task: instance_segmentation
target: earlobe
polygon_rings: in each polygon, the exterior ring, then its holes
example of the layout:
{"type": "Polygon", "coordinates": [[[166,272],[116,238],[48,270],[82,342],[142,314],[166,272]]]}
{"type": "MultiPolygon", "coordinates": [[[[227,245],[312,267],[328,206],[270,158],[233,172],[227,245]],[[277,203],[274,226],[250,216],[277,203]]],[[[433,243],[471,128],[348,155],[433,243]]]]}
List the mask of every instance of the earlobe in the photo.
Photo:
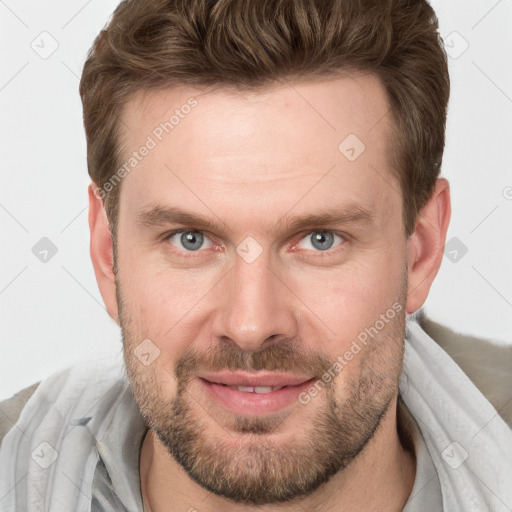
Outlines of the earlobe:
{"type": "Polygon", "coordinates": [[[111,317],[118,323],[118,313],[115,284],[115,276],[113,266],[113,245],[111,231],[101,197],[98,193],[99,189],[96,184],[90,183],[88,191],[89,201],[90,253],[98,286],[108,312],[111,317]]]}
{"type": "Polygon", "coordinates": [[[439,178],[436,183],[432,194],[429,200],[418,215],[414,232],[410,236],[407,243],[408,271],[408,286],[406,308],[408,314],[412,313],[420,308],[424,303],[442,262],[446,235],[451,215],[450,192],[448,181],[444,178],[439,178]]]}

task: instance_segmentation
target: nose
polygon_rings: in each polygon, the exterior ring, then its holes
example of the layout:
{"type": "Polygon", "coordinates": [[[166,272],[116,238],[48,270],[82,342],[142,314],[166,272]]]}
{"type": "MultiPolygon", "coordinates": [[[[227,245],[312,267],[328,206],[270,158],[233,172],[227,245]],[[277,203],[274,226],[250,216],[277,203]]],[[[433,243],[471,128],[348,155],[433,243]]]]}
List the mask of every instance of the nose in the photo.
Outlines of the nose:
{"type": "Polygon", "coordinates": [[[255,261],[248,263],[241,257],[235,254],[235,262],[231,271],[225,277],[216,291],[217,306],[212,327],[212,334],[216,339],[233,342],[246,352],[257,351],[263,347],[266,341],[271,339],[274,343],[283,338],[294,338],[297,334],[297,320],[294,315],[293,301],[295,296],[285,278],[281,277],[270,265],[269,251],[265,250],[255,261]]]}

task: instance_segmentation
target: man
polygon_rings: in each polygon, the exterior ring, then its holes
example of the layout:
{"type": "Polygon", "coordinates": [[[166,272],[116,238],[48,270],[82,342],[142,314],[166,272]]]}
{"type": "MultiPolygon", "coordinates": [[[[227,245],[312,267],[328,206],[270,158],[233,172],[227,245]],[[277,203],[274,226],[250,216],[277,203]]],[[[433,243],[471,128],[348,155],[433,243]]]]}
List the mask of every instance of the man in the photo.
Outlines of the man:
{"type": "MultiPolygon", "coordinates": [[[[276,0],[131,0],[122,3],[96,40],[84,68],[80,87],[88,147],[91,255],[98,284],[108,312],[121,325],[124,358],[101,360],[73,367],[42,381],[2,407],[12,422],[0,448],[0,503],[5,511],[45,510],[212,511],[512,511],[512,433],[504,418],[508,389],[462,356],[457,364],[423,329],[437,330],[420,312],[441,263],[450,214],[449,184],[440,174],[449,86],[446,62],[433,11],[425,1],[276,0]]],[[[501,366],[488,372],[510,371],[510,351],[504,348],[501,366]]],[[[460,344],[453,336],[444,345],[454,355],[460,344]]],[[[473,355],[480,345],[470,342],[473,355]]]]}

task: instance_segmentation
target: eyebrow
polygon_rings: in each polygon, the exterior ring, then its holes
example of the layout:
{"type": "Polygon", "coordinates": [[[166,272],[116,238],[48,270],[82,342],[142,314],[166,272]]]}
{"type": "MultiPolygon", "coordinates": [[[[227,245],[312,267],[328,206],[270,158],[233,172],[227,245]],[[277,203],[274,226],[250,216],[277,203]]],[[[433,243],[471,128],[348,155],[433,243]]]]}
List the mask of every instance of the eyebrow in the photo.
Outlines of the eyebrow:
{"type": "MultiPolygon", "coordinates": [[[[269,230],[271,234],[281,231],[298,231],[302,229],[325,226],[344,225],[354,225],[358,224],[367,225],[372,224],[375,218],[375,212],[355,203],[351,203],[343,206],[328,209],[315,213],[291,217],[287,213],[271,226],[269,230]]],[[[208,230],[214,232],[221,232],[229,230],[227,224],[219,220],[209,219],[198,214],[175,207],[159,205],[149,206],[141,209],[137,216],[137,224],[146,227],[161,227],[172,224],[180,224],[191,228],[208,230]]]]}

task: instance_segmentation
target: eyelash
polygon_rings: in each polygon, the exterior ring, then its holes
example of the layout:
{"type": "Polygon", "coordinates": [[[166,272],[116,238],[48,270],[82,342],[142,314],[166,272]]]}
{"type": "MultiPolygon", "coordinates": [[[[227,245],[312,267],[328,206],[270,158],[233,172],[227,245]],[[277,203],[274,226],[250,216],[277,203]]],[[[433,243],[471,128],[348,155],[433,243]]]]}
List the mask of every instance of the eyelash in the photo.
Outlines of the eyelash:
{"type": "MultiPolygon", "coordinates": [[[[317,254],[313,257],[326,257],[331,255],[339,250],[343,250],[350,237],[345,233],[324,229],[318,229],[314,230],[310,230],[304,233],[301,233],[297,239],[293,243],[294,249],[297,244],[307,236],[315,233],[322,232],[331,233],[340,237],[343,239],[341,243],[333,249],[329,249],[325,251],[314,251],[307,249],[306,250],[317,254]]],[[[161,236],[163,241],[168,241],[173,235],[190,232],[195,233],[200,233],[211,240],[214,245],[214,247],[220,247],[212,241],[206,233],[200,230],[179,228],[166,233],[161,236]]],[[[184,257],[198,257],[202,255],[200,253],[207,249],[200,249],[196,251],[183,251],[188,255],[184,257]]]]}

